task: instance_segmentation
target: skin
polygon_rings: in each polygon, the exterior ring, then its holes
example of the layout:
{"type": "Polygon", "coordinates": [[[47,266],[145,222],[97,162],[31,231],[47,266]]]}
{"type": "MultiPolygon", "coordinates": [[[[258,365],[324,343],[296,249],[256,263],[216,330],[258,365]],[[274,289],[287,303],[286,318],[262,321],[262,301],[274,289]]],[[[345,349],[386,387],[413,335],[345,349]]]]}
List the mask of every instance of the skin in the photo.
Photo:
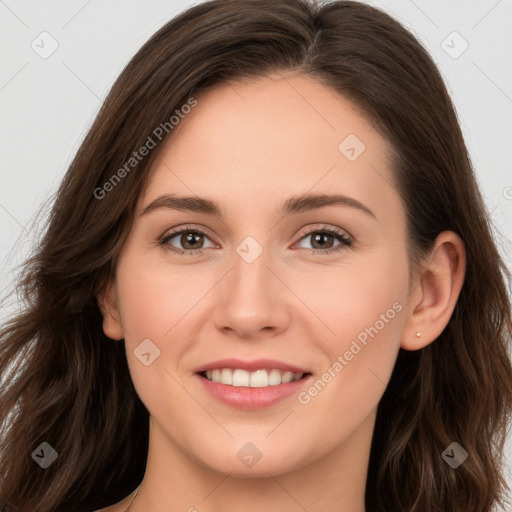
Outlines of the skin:
{"type": "MultiPolygon", "coordinates": [[[[463,282],[466,261],[463,242],[454,232],[442,232],[419,270],[412,273],[406,246],[405,212],[388,163],[389,145],[352,103],[309,76],[276,73],[263,79],[222,84],[197,96],[198,104],[175,129],[159,153],[137,206],[137,217],[120,256],[115,280],[98,297],[104,320],[104,331],[113,341],[124,338],[129,367],[136,390],[150,413],[150,445],[145,476],[131,512],[195,511],[206,512],[262,511],[363,512],[365,482],[377,406],[391,375],[399,348],[418,350],[435,340],[449,321],[463,282]],[[350,347],[353,340],[397,303],[401,310],[304,406],[295,395],[265,409],[246,411],[221,403],[204,391],[194,372],[200,365],[228,356],[248,360],[264,357],[278,359],[308,369],[316,381],[350,347]],[[375,216],[348,205],[333,205],[283,216],[279,209],[285,199],[307,193],[343,194],[364,204],[375,216]],[[161,208],[141,216],[141,211],[159,195],[168,194],[201,196],[218,202],[223,216],[161,208]],[[207,231],[188,246],[179,235],[166,243],[178,249],[201,248],[201,254],[176,254],[157,243],[169,230],[187,226],[207,231]],[[144,366],[134,354],[136,347],[147,337],[162,351],[150,366],[144,366]],[[367,148],[352,162],[337,147],[350,134],[356,134],[367,148]],[[325,225],[348,235],[354,243],[333,254],[325,252],[343,243],[327,233],[323,246],[314,242],[325,225]],[[252,235],[264,252],[250,264],[235,251],[246,237],[252,235]],[[263,454],[252,468],[243,465],[236,454],[249,441],[263,454]]],[[[103,511],[125,511],[132,495],[103,511]]]]}

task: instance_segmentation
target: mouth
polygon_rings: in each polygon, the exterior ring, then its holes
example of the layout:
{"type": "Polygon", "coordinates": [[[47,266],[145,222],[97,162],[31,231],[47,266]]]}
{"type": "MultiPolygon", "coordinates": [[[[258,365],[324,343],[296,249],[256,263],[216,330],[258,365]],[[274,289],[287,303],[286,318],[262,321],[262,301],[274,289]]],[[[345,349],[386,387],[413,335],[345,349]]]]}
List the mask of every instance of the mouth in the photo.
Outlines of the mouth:
{"type": "Polygon", "coordinates": [[[272,359],[260,359],[251,361],[236,359],[223,359],[208,364],[196,369],[194,374],[206,396],[234,408],[252,410],[265,408],[283,401],[299,393],[312,379],[312,373],[303,368],[272,359]]]}
{"type": "Polygon", "coordinates": [[[272,386],[277,386],[301,380],[311,375],[309,372],[294,372],[275,368],[261,369],[254,371],[249,371],[238,368],[218,368],[199,372],[198,375],[214,383],[235,387],[258,388],[264,388],[272,386]]]}

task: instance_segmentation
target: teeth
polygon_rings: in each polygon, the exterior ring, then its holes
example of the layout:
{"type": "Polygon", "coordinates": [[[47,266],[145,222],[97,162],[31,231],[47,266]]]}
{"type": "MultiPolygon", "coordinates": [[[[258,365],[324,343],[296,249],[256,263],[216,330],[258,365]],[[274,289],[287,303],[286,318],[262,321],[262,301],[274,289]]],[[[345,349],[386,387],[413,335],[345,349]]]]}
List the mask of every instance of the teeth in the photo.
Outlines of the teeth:
{"type": "MultiPolygon", "coordinates": [[[[271,385],[277,385],[281,384],[281,371],[276,369],[272,369],[269,374],[268,377],[268,384],[271,385]]],[[[298,374],[296,375],[300,375],[302,374],[298,374]]]]}
{"type": "Polygon", "coordinates": [[[220,381],[220,383],[229,385],[233,385],[233,371],[230,369],[226,369],[226,368],[221,370],[220,381]]]}
{"type": "Polygon", "coordinates": [[[268,374],[266,370],[258,370],[250,373],[250,387],[265,387],[269,386],[269,378],[268,374]]]}
{"type": "Polygon", "coordinates": [[[232,384],[234,386],[249,386],[250,378],[250,374],[246,371],[241,369],[237,369],[233,371],[233,375],[232,384]]]}
{"type": "Polygon", "coordinates": [[[263,369],[251,372],[241,369],[237,369],[233,370],[228,368],[210,370],[206,371],[206,378],[214,382],[240,387],[265,387],[283,384],[298,380],[303,377],[304,373],[294,373],[290,371],[285,372],[278,369],[267,370],[263,369]]]}
{"type": "Polygon", "coordinates": [[[289,371],[284,373],[281,379],[282,379],[282,383],[288,383],[294,380],[294,376],[293,372],[289,372],[289,371]]]}

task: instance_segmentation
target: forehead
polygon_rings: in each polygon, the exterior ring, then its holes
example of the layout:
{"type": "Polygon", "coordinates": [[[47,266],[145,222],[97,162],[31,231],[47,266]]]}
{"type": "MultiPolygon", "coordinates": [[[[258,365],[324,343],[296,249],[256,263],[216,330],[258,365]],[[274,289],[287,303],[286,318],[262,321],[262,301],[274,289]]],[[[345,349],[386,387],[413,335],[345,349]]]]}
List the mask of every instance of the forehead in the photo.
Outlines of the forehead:
{"type": "Polygon", "coordinates": [[[393,186],[393,177],[389,164],[390,145],[374,128],[371,121],[348,100],[329,87],[308,76],[278,73],[261,79],[220,84],[195,96],[198,105],[182,118],[160,151],[152,167],[142,202],[149,200],[162,193],[193,194],[215,198],[222,202],[257,208],[270,203],[281,203],[284,196],[299,195],[309,191],[319,193],[343,193],[365,202],[371,202],[376,208],[394,202],[398,208],[399,198],[393,186]]]}

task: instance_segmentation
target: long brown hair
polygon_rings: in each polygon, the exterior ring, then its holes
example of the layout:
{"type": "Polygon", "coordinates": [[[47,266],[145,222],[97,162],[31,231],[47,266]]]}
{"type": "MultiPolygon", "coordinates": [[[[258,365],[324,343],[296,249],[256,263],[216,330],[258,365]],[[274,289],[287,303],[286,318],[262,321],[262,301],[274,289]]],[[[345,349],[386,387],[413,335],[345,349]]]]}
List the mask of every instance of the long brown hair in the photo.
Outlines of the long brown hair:
{"type": "Polygon", "coordinates": [[[115,503],[130,493],[143,477],[148,447],[148,412],[135,392],[130,376],[123,342],[114,342],[104,335],[96,295],[115,273],[116,259],[131,227],[134,210],[151,164],[163,143],[123,173],[119,172],[160,125],[166,127],[162,141],[173,134],[169,119],[197,93],[227,80],[249,79],[289,70],[312,76],[355,103],[391,143],[394,150],[393,173],[406,209],[411,263],[427,253],[439,232],[452,229],[462,237],[468,254],[465,281],[452,318],[437,340],[422,350],[410,352],[401,349],[391,379],[379,406],[372,445],[366,491],[368,512],[488,512],[505,497],[501,455],[512,405],[512,367],[507,353],[512,329],[507,283],[509,275],[493,239],[489,218],[480,195],[454,109],[436,66],[419,42],[392,17],[368,5],[347,1],[321,3],[310,0],[214,0],[191,7],[165,25],[138,51],[117,79],[70,166],[59,189],[40,245],[24,265],[18,285],[24,308],[7,322],[0,333],[0,368],[4,382],[0,391],[0,493],[6,503],[20,512],[58,512],[99,508],[115,503]],[[455,470],[442,459],[441,452],[456,441],[470,456],[455,470]],[[52,465],[44,470],[33,460],[32,453],[45,441],[59,453],[52,465]]]}

